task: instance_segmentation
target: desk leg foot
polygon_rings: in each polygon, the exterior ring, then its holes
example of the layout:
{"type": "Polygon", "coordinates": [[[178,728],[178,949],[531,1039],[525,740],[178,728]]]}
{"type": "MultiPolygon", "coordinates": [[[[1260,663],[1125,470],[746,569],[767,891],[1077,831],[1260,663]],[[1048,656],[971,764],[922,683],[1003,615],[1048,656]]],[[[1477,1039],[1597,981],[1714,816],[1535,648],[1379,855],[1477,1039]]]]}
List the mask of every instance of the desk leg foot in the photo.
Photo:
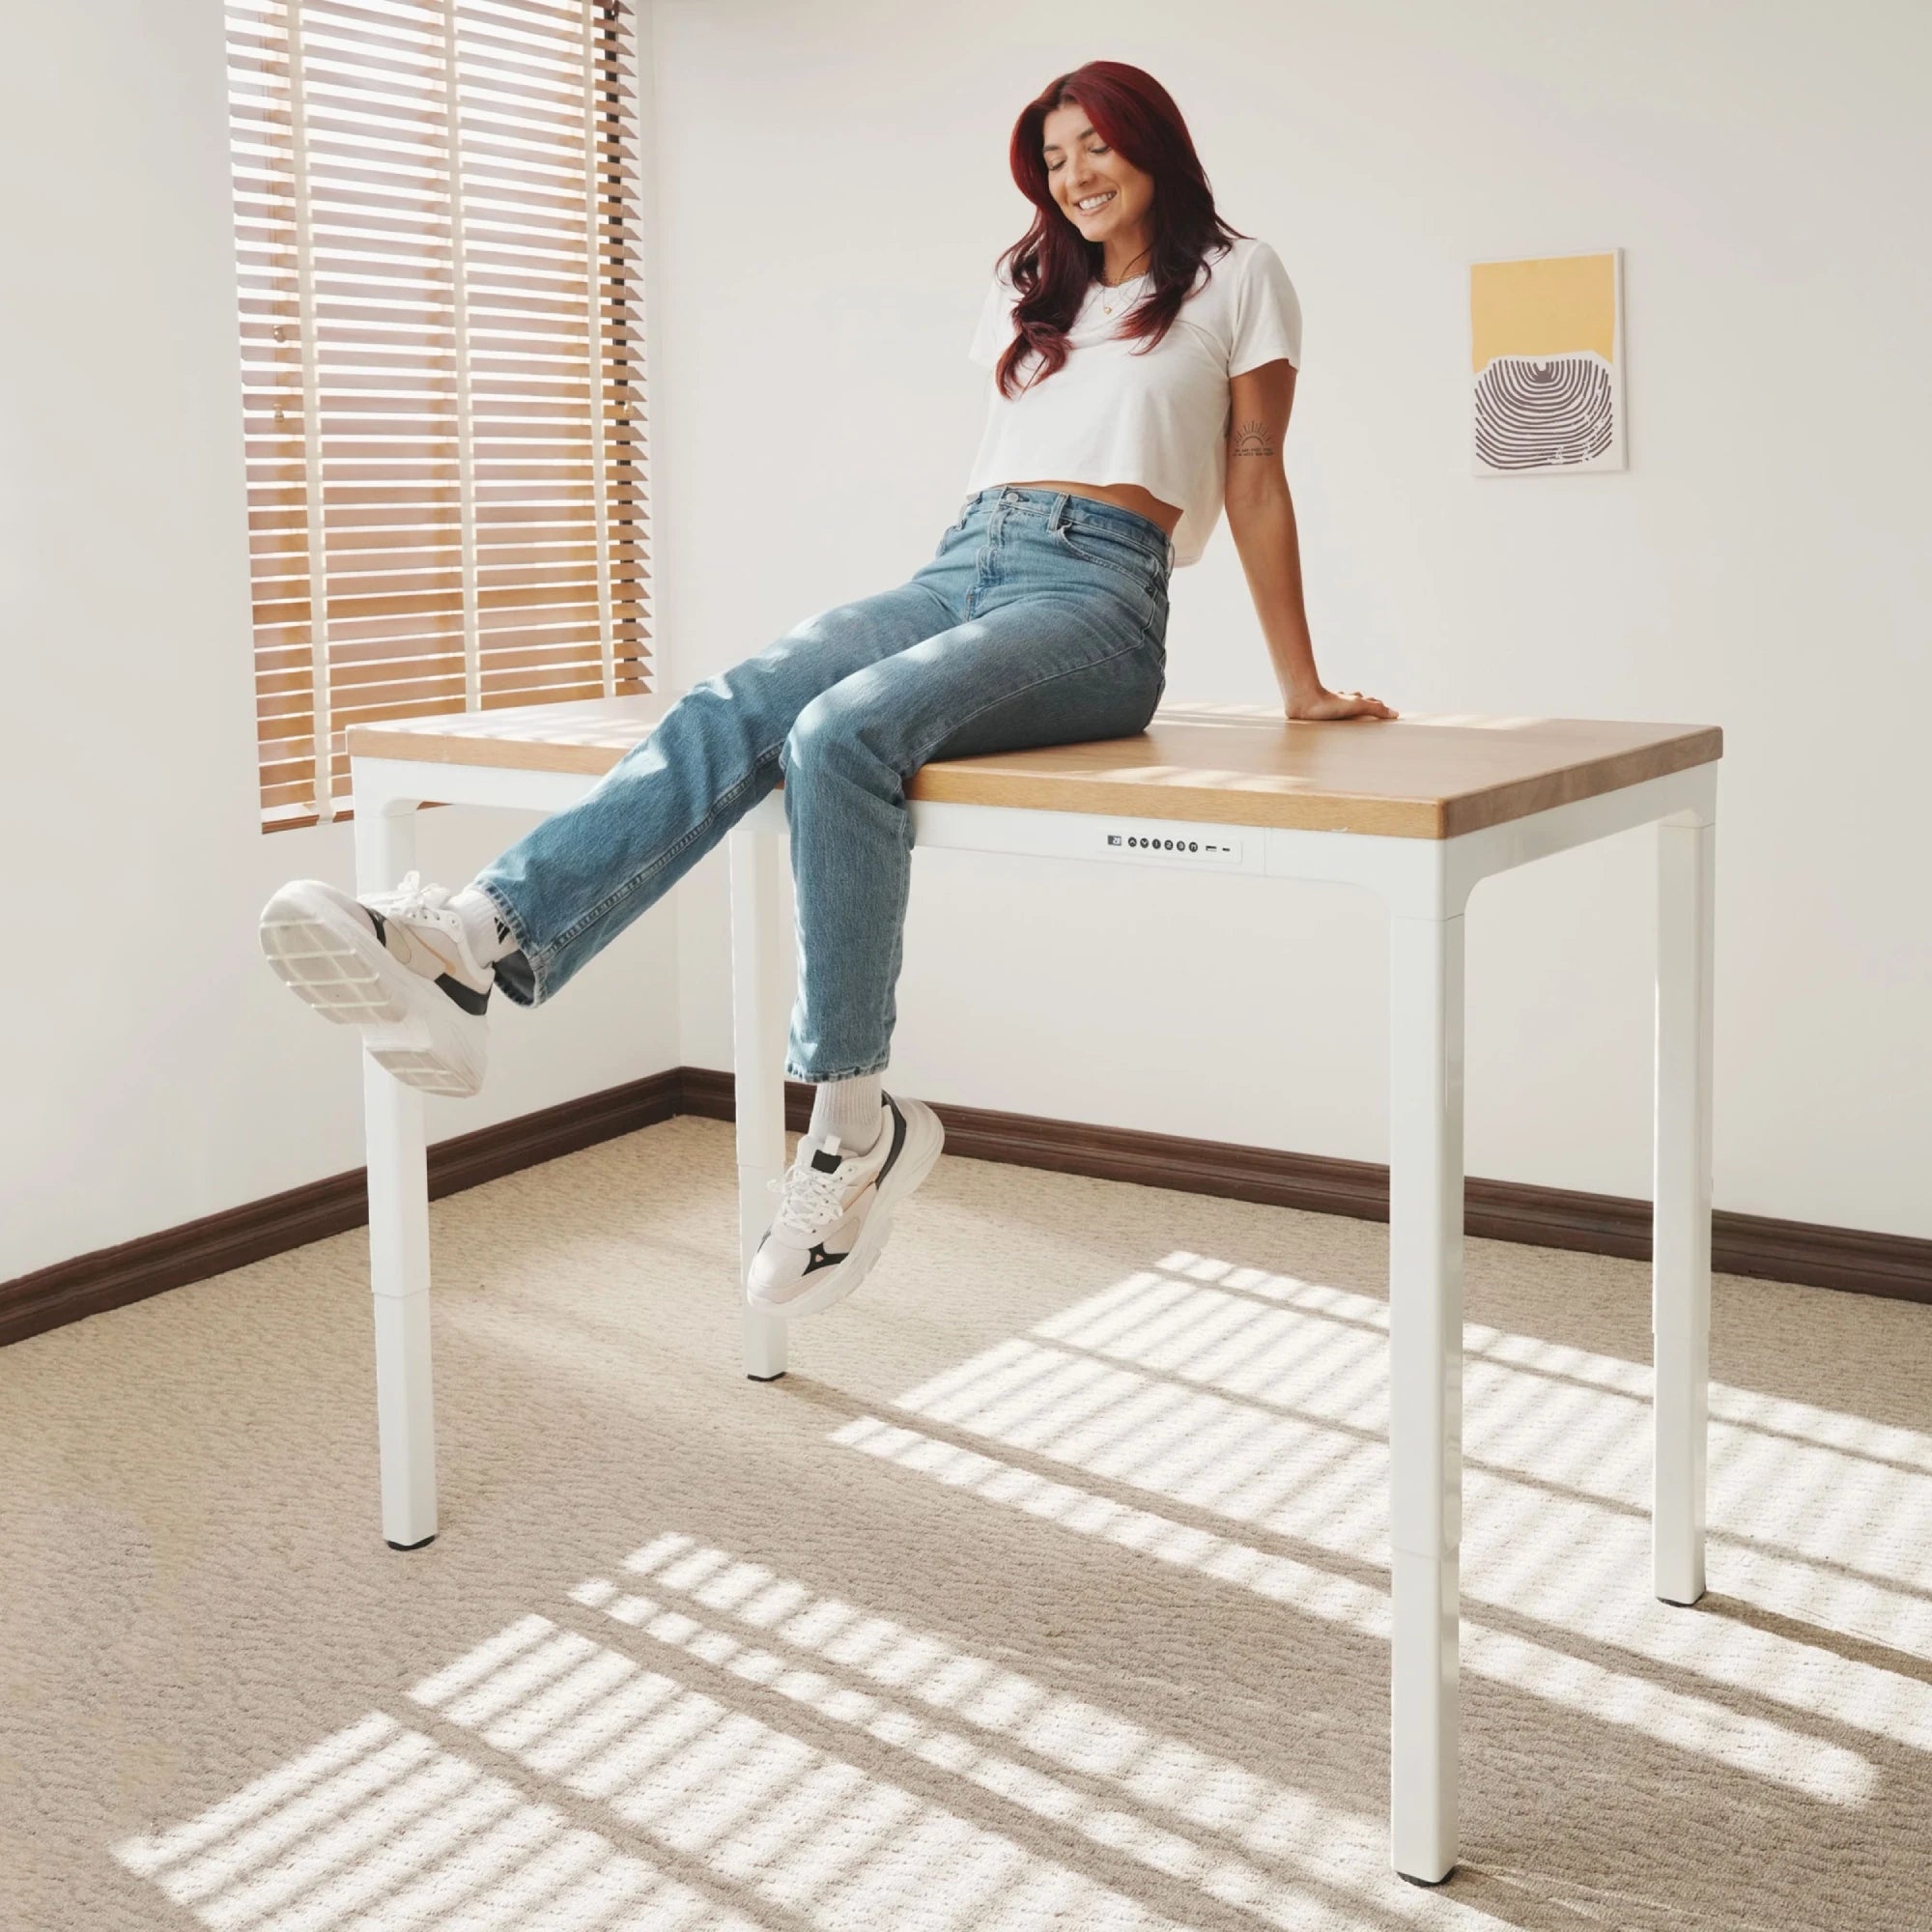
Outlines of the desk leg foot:
{"type": "Polygon", "coordinates": [[[417,1548],[438,1530],[428,1264],[427,1182],[421,1097],[365,1056],[365,1108],[368,1125],[370,1231],[383,1530],[386,1541],[396,1548],[417,1548]]]}
{"type": "Polygon", "coordinates": [[[1458,1783],[1463,1174],[1463,920],[1396,917],[1391,922],[1390,1285],[1392,1634],[1391,1856],[1398,1874],[1428,1885],[1441,1883],[1455,1865],[1458,1844],[1458,1783]]]}
{"type": "Polygon", "coordinates": [[[742,1350],[746,1376],[760,1382],[777,1379],[787,1368],[785,1321],[744,1300],[744,1282],[777,1203],[769,1186],[784,1170],[784,1057],[789,1007],[786,968],[789,933],[782,920],[782,869],[788,862],[784,844],[753,812],[728,834],[730,865],[734,1075],[739,1211],[739,1283],[742,1350]]]}
{"type": "Polygon", "coordinates": [[[1689,1606],[1704,1595],[1712,1186],[1712,1077],[1715,824],[1664,822],[1659,829],[1659,907],[1656,1018],[1653,1317],[1655,1366],[1653,1552],[1655,1595],[1665,1602],[1689,1606]]]}
{"type": "Polygon", "coordinates": [[[1454,1867],[1458,1851],[1459,1609],[1459,1560],[1435,1561],[1397,1549],[1392,1560],[1393,1625],[1391,1812],[1391,1859],[1398,1875],[1422,1885],[1440,1884],[1454,1867]]]}
{"type": "Polygon", "coordinates": [[[786,1371],[786,1346],[785,1325],[782,1320],[746,1305],[742,1318],[742,1346],[746,1376],[754,1381],[767,1382],[779,1379],[786,1371]]]}

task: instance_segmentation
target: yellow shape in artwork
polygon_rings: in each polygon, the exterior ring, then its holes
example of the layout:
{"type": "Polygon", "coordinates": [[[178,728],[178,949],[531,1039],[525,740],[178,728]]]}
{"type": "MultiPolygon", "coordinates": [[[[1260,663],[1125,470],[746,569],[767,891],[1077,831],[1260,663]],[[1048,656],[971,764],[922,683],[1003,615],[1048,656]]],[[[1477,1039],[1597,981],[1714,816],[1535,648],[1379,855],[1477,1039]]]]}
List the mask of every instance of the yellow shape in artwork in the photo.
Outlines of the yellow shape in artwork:
{"type": "Polygon", "coordinates": [[[1615,325],[1614,255],[1607,253],[1477,264],[1470,270],[1472,367],[1478,373],[1497,355],[1540,356],[1591,351],[1613,362],[1615,325]]]}

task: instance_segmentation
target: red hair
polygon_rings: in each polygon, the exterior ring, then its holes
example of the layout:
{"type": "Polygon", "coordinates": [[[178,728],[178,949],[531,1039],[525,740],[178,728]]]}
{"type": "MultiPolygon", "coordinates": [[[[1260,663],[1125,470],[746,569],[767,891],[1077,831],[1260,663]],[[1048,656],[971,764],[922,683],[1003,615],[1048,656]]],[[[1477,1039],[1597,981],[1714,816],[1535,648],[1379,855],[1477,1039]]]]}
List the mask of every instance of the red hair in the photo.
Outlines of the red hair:
{"type": "Polygon", "coordinates": [[[1011,135],[1009,160],[1013,181],[1037,211],[1028,231],[998,258],[1019,295],[1012,313],[1018,332],[996,371],[1001,393],[1010,396],[1017,367],[1031,351],[1042,359],[1031,382],[1044,381],[1065,364],[1068,352],[1066,332],[1105,259],[1102,244],[1087,242],[1052,196],[1042,152],[1043,119],[1058,106],[1078,104],[1105,143],[1154,181],[1148,219],[1153,240],[1148,260],[1151,286],[1121,325],[1122,335],[1159,342],[1175,320],[1210,250],[1223,253],[1233,239],[1247,239],[1221,219],[1186,125],[1171,96],[1150,73],[1129,64],[1092,61],[1054,79],[1023,109],[1011,135]]]}

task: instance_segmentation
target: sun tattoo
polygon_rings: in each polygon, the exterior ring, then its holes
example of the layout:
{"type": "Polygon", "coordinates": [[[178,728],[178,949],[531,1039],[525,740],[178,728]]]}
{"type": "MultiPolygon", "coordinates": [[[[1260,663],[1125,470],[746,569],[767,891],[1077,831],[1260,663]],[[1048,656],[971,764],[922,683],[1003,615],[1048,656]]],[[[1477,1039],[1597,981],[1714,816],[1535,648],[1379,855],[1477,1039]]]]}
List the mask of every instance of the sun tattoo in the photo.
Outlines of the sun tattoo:
{"type": "Polygon", "coordinates": [[[1271,456],[1276,452],[1264,423],[1258,418],[1241,425],[1235,438],[1231,451],[1232,456],[1271,456]]]}

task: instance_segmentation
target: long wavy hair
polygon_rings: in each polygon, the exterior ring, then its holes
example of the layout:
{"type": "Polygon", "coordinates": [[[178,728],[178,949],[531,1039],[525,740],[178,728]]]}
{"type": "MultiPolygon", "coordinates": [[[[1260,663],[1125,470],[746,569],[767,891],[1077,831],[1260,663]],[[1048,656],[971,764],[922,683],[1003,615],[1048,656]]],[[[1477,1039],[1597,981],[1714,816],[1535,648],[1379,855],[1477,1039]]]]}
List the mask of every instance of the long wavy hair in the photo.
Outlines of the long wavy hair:
{"type": "Polygon", "coordinates": [[[1209,252],[1224,253],[1234,239],[1247,239],[1221,218],[1186,125],[1171,96],[1154,77],[1131,64],[1094,60],[1055,78],[1023,109],[1011,134],[1009,159],[1012,179],[1037,211],[1025,235],[998,257],[1018,294],[1012,314],[1018,332],[995,372],[1003,396],[1049,379],[1068,358],[1067,330],[1104,263],[1104,246],[1086,241],[1053,197],[1041,149],[1045,116],[1059,106],[1076,104],[1085,110],[1094,131],[1116,152],[1151,178],[1150,289],[1120,325],[1120,334],[1156,345],[1166,334],[1205,266],[1209,252]],[[1019,384],[1015,371],[1031,352],[1041,359],[1027,384],[1019,384]]]}

